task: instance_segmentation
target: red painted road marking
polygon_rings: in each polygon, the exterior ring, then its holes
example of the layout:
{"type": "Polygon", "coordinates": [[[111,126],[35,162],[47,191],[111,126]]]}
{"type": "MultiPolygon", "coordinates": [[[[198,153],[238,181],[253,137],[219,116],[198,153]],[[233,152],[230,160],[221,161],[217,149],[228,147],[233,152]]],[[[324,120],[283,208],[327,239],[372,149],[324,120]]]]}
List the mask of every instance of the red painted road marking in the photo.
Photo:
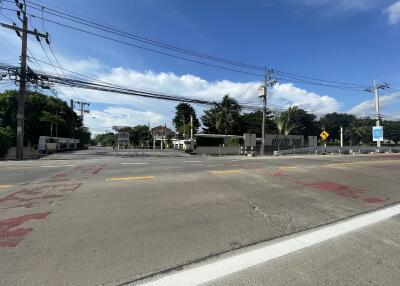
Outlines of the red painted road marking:
{"type": "Polygon", "coordinates": [[[59,193],[72,192],[78,189],[81,185],[81,183],[77,183],[73,184],[67,184],[49,185],[41,186],[33,188],[26,188],[10,194],[0,199],[0,208],[5,209],[15,208],[20,207],[30,208],[44,200],[51,199],[61,198],[65,196],[65,194],[61,194],[59,193]]]}
{"type": "Polygon", "coordinates": [[[51,212],[41,212],[43,213],[38,213],[20,216],[3,220],[0,221],[0,247],[7,247],[11,248],[15,247],[22,241],[23,237],[27,235],[32,232],[33,228],[15,228],[28,221],[32,219],[39,220],[46,218],[51,212]]]}
{"type": "Polygon", "coordinates": [[[79,170],[83,173],[90,174],[94,175],[98,173],[107,166],[105,165],[107,164],[102,164],[104,165],[100,165],[89,167],[81,166],[76,168],[79,170]]]}
{"type": "Polygon", "coordinates": [[[285,176],[283,172],[281,171],[277,171],[273,172],[270,172],[266,174],[269,175],[273,177],[278,177],[285,176]]]}
{"type": "Polygon", "coordinates": [[[365,197],[366,190],[352,189],[351,187],[344,185],[328,181],[319,182],[315,183],[307,183],[301,180],[297,180],[294,182],[303,186],[326,191],[334,193],[339,196],[355,199],[359,199],[364,202],[373,204],[380,203],[384,201],[391,199],[387,197],[386,198],[374,197],[365,197]]]}

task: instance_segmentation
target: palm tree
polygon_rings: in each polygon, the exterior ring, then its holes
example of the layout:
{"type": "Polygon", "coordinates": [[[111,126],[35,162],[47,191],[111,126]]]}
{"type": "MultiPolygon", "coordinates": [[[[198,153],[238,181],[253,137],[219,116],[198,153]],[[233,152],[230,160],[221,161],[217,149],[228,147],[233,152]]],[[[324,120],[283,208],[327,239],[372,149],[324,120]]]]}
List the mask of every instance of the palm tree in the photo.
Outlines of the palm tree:
{"type": "Polygon", "coordinates": [[[278,114],[275,118],[275,120],[274,120],[278,130],[279,134],[283,134],[283,132],[285,124],[285,118],[284,113],[282,113],[278,114]]]}
{"type": "Polygon", "coordinates": [[[295,121],[295,116],[298,111],[298,107],[296,106],[292,106],[290,107],[289,107],[285,113],[286,113],[286,116],[284,130],[285,135],[289,135],[297,126],[296,122],[295,121]]]}
{"type": "Polygon", "coordinates": [[[237,123],[237,118],[241,110],[241,107],[235,99],[229,97],[229,94],[225,95],[220,103],[216,103],[216,112],[215,116],[216,124],[216,128],[219,133],[227,135],[228,133],[233,131],[234,127],[237,123]]]}
{"type": "Polygon", "coordinates": [[[275,117],[275,123],[278,129],[279,133],[279,134],[283,134],[288,135],[296,128],[298,127],[295,120],[295,116],[298,111],[298,107],[296,106],[290,106],[286,111],[281,113],[275,117]]]}
{"type": "Polygon", "coordinates": [[[359,144],[362,138],[364,138],[368,135],[368,131],[366,130],[365,126],[361,125],[357,120],[353,120],[352,124],[347,128],[346,134],[350,141],[350,144],[351,146],[359,144]]]}

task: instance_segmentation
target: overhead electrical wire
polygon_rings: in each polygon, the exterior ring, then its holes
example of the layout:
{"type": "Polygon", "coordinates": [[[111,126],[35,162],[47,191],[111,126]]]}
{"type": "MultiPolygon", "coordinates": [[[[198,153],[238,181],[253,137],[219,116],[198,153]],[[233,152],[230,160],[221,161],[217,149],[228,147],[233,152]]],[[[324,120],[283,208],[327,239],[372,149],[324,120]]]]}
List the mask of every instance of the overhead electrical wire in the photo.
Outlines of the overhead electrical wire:
{"type": "MultiPolygon", "coordinates": [[[[122,37],[152,45],[161,48],[170,50],[188,55],[226,64],[237,66],[241,68],[252,69],[260,71],[264,71],[265,67],[243,63],[209,55],[192,50],[181,48],[174,45],[153,40],[149,38],[130,33],[108,25],[101,24],[95,21],[87,20],[86,19],[38,4],[32,1],[27,1],[27,6],[35,10],[57,17],[82,25],[93,28],[122,37]]],[[[360,88],[364,88],[369,87],[366,85],[335,81],[323,79],[286,72],[278,70],[273,70],[275,74],[281,76],[281,80],[290,82],[291,81],[303,84],[323,86],[328,87],[354,91],[365,91],[360,88]]],[[[50,19],[44,19],[43,14],[42,16],[43,20],[72,29],[87,33],[114,41],[122,42],[129,45],[150,51],[201,64],[208,65],[212,67],[243,73],[259,77],[263,77],[265,75],[251,73],[241,70],[229,68],[186,58],[141,46],[136,45],[102,35],[58,22],[50,19]]],[[[13,2],[9,0],[3,0],[7,2],[13,2]]]]}
{"type": "Polygon", "coordinates": [[[43,11],[44,13],[62,18],[66,20],[84,25],[100,30],[110,33],[125,37],[138,41],[149,44],[159,47],[194,56],[217,62],[221,62],[227,64],[251,69],[264,71],[265,67],[240,62],[226,59],[188,49],[178,47],[174,45],[153,40],[147,37],[145,37],[118,29],[110,26],[105,25],[92,21],[88,20],[60,11],[35,3],[31,1],[27,1],[27,3],[32,4],[27,6],[33,9],[43,11]],[[31,6],[33,5],[38,7],[31,6]]]}

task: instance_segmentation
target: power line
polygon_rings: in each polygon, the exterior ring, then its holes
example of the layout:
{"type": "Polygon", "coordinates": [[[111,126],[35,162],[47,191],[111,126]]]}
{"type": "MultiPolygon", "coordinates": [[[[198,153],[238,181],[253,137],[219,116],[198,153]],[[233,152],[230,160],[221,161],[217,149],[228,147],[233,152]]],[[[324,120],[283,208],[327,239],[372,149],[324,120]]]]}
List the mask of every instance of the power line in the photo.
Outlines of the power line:
{"type": "MultiPolygon", "coordinates": [[[[264,75],[231,68],[217,65],[200,61],[179,56],[153,49],[141,46],[121,40],[110,37],[89,31],[79,28],[68,25],[55,21],[49,19],[43,18],[44,21],[48,22],[64,27],[91,35],[101,38],[105,39],[122,44],[134,47],[151,52],[160,54],[178,59],[187,61],[199,64],[216,68],[235,72],[254,76],[258,77],[262,77],[264,75]]],[[[28,14],[34,17],[38,17],[36,15],[28,14]]]]}
{"type": "Polygon", "coordinates": [[[334,81],[322,79],[314,77],[300,75],[291,73],[285,72],[278,70],[274,70],[274,73],[280,75],[290,78],[301,80],[307,79],[308,80],[315,80],[328,83],[341,85],[343,86],[347,86],[360,87],[365,88],[369,85],[357,84],[345,82],[334,81]]]}
{"type": "MultiPolygon", "coordinates": [[[[32,1],[26,1],[31,4],[27,6],[42,13],[41,21],[47,21],[55,24],[103,38],[153,52],[180,59],[221,69],[242,73],[259,77],[262,75],[241,70],[229,68],[195,60],[182,57],[157,50],[137,45],[106,36],[61,23],[48,19],[44,19],[43,13],[64,19],[82,25],[93,28],[122,37],[138,41],[158,47],[193,56],[226,64],[237,66],[243,68],[258,70],[264,70],[264,67],[244,63],[213,56],[192,50],[181,48],[174,45],[161,42],[145,37],[130,33],[108,25],[104,25],[94,21],[86,20],[86,19],[38,4],[32,1]]],[[[353,91],[360,91],[362,87],[364,90],[368,85],[329,80],[297,74],[286,72],[279,70],[273,70],[274,73],[280,76],[279,80],[290,82],[295,82],[310,85],[314,85],[353,91]]],[[[3,1],[13,3],[9,0],[5,0],[3,1]]],[[[33,15],[35,17],[39,16],[33,15]]]]}
{"type": "Polygon", "coordinates": [[[155,46],[198,57],[214,61],[237,66],[250,69],[259,70],[264,70],[264,68],[260,66],[254,65],[226,59],[188,49],[178,47],[174,45],[153,40],[149,38],[127,32],[120,29],[115,28],[111,26],[104,25],[97,22],[92,21],[81,18],[73,15],[40,5],[30,1],[26,1],[29,3],[36,6],[41,7],[41,9],[28,5],[33,9],[43,11],[44,13],[58,17],[77,23],[110,33],[129,38],[133,40],[138,41],[149,44],[155,46]]]}

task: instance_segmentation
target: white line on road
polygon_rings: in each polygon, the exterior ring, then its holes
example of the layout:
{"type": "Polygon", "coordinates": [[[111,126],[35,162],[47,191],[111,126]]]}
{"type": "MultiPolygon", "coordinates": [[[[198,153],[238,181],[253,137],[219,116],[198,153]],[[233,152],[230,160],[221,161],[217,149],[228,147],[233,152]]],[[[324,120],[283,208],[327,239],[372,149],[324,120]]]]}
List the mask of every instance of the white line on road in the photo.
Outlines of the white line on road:
{"type": "Polygon", "coordinates": [[[145,165],[148,163],[146,162],[123,162],[119,164],[123,165],[145,165]]]}
{"type": "Polygon", "coordinates": [[[293,235],[288,238],[266,246],[230,257],[189,269],[176,272],[153,281],[146,282],[138,285],[153,286],[184,286],[196,286],[243,270],[271,260],[303,249],[342,235],[400,214],[400,203],[396,205],[365,214],[360,215],[347,220],[326,226],[310,231],[306,231],[299,235],[293,235]]]}
{"type": "Polygon", "coordinates": [[[202,163],[205,161],[183,161],[183,163],[202,163]]]}

